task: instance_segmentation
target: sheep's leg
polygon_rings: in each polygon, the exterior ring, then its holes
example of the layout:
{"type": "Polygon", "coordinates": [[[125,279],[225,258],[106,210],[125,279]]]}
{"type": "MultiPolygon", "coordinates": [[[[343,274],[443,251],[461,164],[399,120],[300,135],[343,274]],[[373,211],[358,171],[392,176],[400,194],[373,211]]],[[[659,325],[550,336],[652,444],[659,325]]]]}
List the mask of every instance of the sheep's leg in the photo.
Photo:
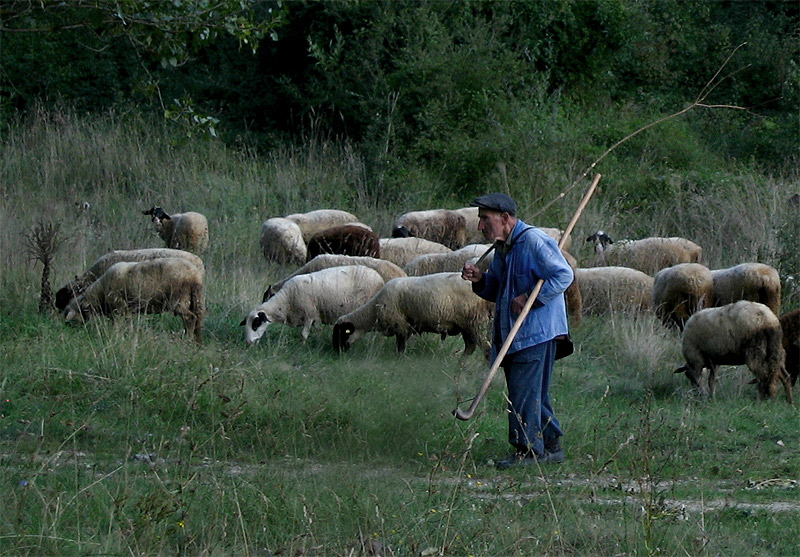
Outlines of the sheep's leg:
{"type": "Polygon", "coordinates": [[[396,339],[396,349],[398,353],[404,353],[406,347],[406,343],[407,337],[399,333],[395,335],[396,339]]]}
{"type": "Polygon", "coordinates": [[[785,368],[781,368],[779,376],[784,388],[786,394],[787,402],[791,405],[793,405],[793,390],[789,375],[785,368]]]}
{"type": "Polygon", "coordinates": [[[308,339],[312,326],[315,321],[314,319],[308,319],[305,323],[302,330],[301,335],[302,341],[305,343],[308,339]]]}
{"type": "Polygon", "coordinates": [[[715,389],[716,365],[711,364],[707,367],[708,371],[708,377],[707,381],[708,385],[708,395],[712,398],[714,397],[715,389]]]}
{"type": "Polygon", "coordinates": [[[477,342],[471,333],[463,330],[461,334],[465,344],[465,348],[463,354],[464,356],[468,356],[472,354],[476,348],[477,342]]]}

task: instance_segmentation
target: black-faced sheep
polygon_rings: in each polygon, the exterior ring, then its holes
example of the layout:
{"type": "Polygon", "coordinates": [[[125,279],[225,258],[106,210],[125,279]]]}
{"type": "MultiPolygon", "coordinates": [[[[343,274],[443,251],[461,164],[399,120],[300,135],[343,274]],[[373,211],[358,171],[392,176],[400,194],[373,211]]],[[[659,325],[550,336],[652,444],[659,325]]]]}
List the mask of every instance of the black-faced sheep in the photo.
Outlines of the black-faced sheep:
{"type": "Polygon", "coordinates": [[[280,217],[272,217],[262,223],[259,243],[266,260],[282,264],[292,263],[300,266],[306,261],[307,249],[300,227],[293,221],[280,217]]]}
{"type": "Polygon", "coordinates": [[[380,248],[379,237],[368,226],[357,223],[333,227],[319,232],[311,237],[307,244],[307,262],[321,254],[337,254],[355,256],[380,257],[380,248]]]}
{"type": "Polygon", "coordinates": [[[783,384],[788,402],[792,403],[792,386],[785,368],[785,354],[783,349],[781,324],[770,308],[757,302],[740,301],[720,307],[702,309],[690,317],[683,330],[681,344],[683,356],[687,362],[674,372],[685,373],[693,386],[710,395],[714,396],[716,368],[720,365],[746,365],[755,377],[759,399],[774,397],[777,393],[779,382],[783,384]],[[700,381],[704,369],[708,370],[706,386],[701,385],[700,381]]]}
{"type": "Polygon", "coordinates": [[[394,278],[407,276],[403,270],[392,262],[378,258],[363,256],[353,256],[333,254],[322,254],[317,256],[288,276],[269,286],[264,293],[262,302],[266,301],[277,293],[287,281],[298,275],[306,274],[328,268],[352,265],[363,265],[378,271],[385,283],[394,278]]]}
{"type": "Polygon", "coordinates": [[[702,248],[696,244],[684,238],[674,237],[665,238],[659,237],[651,237],[638,240],[624,240],[615,243],[605,232],[599,231],[589,236],[586,241],[595,243],[595,255],[592,265],[597,267],[602,266],[621,266],[637,269],[653,277],[661,269],[681,263],[700,263],[702,256],[702,248]]]}
{"type": "Polygon", "coordinates": [[[800,309],[787,313],[780,317],[780,321],[783,334],[783,345],[785,353],[785,364],[786,370],[790,377],[792,385],[795,385],[800,374],[800,309]]]}
{"type": "Polygon", "coordinates": [[[83,322],[94,315],[114,316],[132,313],[144,313],[149,314],[170,312],[182,318],[185,331],[192,335],[198,343],[202,342],[202,328],[205,311],[204,304],[204,286],[203,273],[196,265],[184,258],[161,258],[137,262],[120,262],[112,265],[80,295],[68,304],[65,311],[66,321],[70,323],[83,322]]]}
{"type": "Polygon", "coordinates": [[[490,346],[489,337],[494,305],[474,295],[469,283],[461,279],[461,273],[439,273],[418,277],[397,278],[387,282],[383,288],[363,305],[338,319],[334,325],[333,344],[337,351],[346,350],[367,332],[377,331],[386,336],[395,336],[397,352],[404,352],[408,337],[427,332],[443,335],[461,335],[465,344],[464,356],[471,354],[477,346],[481,348],[488,358],[490,346]]]}
{"type": "Polygon", "coordinates": [[[209,238],[208,223],[205,216],[196,212],[186,212],[169,215],[161,207],[155,206],[141,213],[151,216],[153,224],[157,232],[168,248],[185,250],[198,254],[204,253],[208,246],[209,238]]]}
{"type": "Polygon", "coordinates": [[[638,270],[625,267],[610,266],[608,267],[580,268],[575,269],[575,279],[581,294],[583,310],[587,314],[622,313],[634,313],[650,310],[652,290],[654,279],[650,276],[638,270]]]}
{"type": "Polygon", "coordinates": [[[737,265],[726,269],[711,270],[714,288],[714,306],[721,306],[741,300],[755,301],[766,305],[777,315],[781,315],[781,283],[779,274],[775,268],[765,264],[752,262],[737,265]]]}
{"type": "Polygon", "coordinates": [[[401,237],[399,238],[381,238],[380,241],[381,258],[390,261],[403,268],[413,259],[418,256],[430,253],[443,253],[452,251],[450,248],[442,244],[421,238],[411,237],[401,237]]]}
{"type": "Polygon", "coordinates": [[[396,219],[392,234],[394,238],[411,237],[423,238],[444,245],[453,250],[463,247],[467,242],[467,227],[465,217],[457,211],[445,209],[433,209],[429,210],[407,212],[396,219]]]}
{"type": "Polygon", "coordinates": [[[713,297],[714,289],[711,273],[707,267],[698,263],[683,263],[660,270],[655,276],[652,293],[652,306],[657,316],[665,326],[676,327],[681,331],[690,316],[700,309],[713,306],[713,297]]]}
{"type": "Polygon", "coordinates": [[[384,280],[378,272],[366,266],[358,265],[328,268],[310,273],[296,276],[287,281],[277,293],[248,314],[239,325],[245,326],[245,339],[249,345],[256,344],[271,323],[282,323],[292,327],[302,327],[301,338],[305,342],[314,323],[333,324],[339,316],[349,312],[358,307],[373,296],[384,284],[384,280]]]}
{"type": "Polygon", "coordinates": [[[83,293],[85,289],[106,271],[113,264],[124,261],[133,262],[170,257],[184,258],[194,264],[204,276],[204,267],[202,259],[198,256],[187,251],[165,248],[151,248],[135,250],[115,250],[106,254],[99,258],[82,274],[76,277],[57,291],[55,301],[57,309],[63,311],[73,298],[83,293]]]}
{"type": "Polygon", "coordinates": [[[296,213],[288,215],[285,218],[297,224],[301,231],[303,240],[307,244],[314,235],[324,230],[337,226],[358,222],[358,218],[354,215],[346,211],[334,209],[319,209],[304,213],[296,213]]]}

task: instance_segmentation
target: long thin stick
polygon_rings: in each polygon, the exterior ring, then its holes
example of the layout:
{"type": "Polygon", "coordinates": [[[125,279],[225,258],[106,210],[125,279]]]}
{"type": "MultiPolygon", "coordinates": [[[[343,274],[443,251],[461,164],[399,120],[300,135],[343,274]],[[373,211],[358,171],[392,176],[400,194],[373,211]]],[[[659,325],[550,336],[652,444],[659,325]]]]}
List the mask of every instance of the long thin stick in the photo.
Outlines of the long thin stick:
{"type": "MultiPolygon", "coordinates": [[[[473,400],[468,410],[465,412],[458,408],[453,411],[454,416],[460,420],[465,421],[471,419],[490,386],[512,342],[539,294],[544,282],[543,278],[539,279],[501,348],[496,357],[488,375],[484,381],[479,392],[473,400]]],[[[589,201],[599,182],[601,175],[596,174],[589,188],[580,203],[575,213],[566,228],[559,242],[559,248],[562,248],[589,201]]]]}

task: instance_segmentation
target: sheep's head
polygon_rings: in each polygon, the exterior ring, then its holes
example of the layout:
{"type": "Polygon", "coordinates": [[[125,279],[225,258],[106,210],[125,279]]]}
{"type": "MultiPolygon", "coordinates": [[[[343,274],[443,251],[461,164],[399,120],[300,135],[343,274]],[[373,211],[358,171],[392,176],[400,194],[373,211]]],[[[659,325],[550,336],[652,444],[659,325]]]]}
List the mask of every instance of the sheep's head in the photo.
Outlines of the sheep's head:
{"type": "Polygon", "coordinates": [[[600,230],[587,238],[586,237],[586,242],[593,242],[595,245],[595,251],[599,253],[607,248],[607,246],[614,243],[612,239],[604,231],[600,230]]]}
{"type": "Polygon", "coordinates": [[[391,237],[396,238],[412,237],[415,235],[410,231],[409,231],[407,227],[400,225],[402,226],[395,226],[392,230],[391,237]]]}
{"type": "Polygon", "coordinates": [[[271,321],[264,311],[258,311],[254,310],[247,315],[240,323],[240,326],[245,326],[245,337],[247,344],[251,346],[258,342],[265,332],[271,321]]]}
{"type": "Polygon", "coordinates": [[[71,325],[81,324],[87,321],[91,315],[91,309],[83,296],[78,296],[70,301],[63,312],[66,322],[71,325]]]}
{"type": "Polygon", "coordinates": [[[170,220],[171,218],[161,207],[157,206],[153,206],[150,210],[142,211],[142,214],[151,216],[153,223],[155,223],[157,227],[160,226],[162,221],[166,220],[170,220]]]}
{"type": "Polygon", "coordinates": [[[358,335],[355,326],[349,322],[338,322],[334,325],[333,332],[333,345],[336,352],[347,351],[352,343],[357,339],[358,335]]]}

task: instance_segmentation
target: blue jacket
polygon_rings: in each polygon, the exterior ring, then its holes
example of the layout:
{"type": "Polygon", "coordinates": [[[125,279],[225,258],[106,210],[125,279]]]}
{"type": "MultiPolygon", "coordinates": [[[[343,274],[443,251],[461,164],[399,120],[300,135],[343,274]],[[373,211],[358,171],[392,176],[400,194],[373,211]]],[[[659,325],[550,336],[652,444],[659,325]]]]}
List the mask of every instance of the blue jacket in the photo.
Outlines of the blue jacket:
{"type": "Polygon", "coordinates": [[[508,351],[510,354],[568,333],[568,327],[564,292],[574,280],[573,271],[563,256],[555,240],[539,229],[518,220],[505,245],[506,250],[498,249],[483,280],[473,284],[473,291],[482,298],[495,302],[495,333],[492,345],[492,360],[496,357],[497,352],[511,330],[518,315],[512,312],[512,299],[523,293],[531,293],[540,277],[545,280],[537,299],[514,339],[508,351]]]}

